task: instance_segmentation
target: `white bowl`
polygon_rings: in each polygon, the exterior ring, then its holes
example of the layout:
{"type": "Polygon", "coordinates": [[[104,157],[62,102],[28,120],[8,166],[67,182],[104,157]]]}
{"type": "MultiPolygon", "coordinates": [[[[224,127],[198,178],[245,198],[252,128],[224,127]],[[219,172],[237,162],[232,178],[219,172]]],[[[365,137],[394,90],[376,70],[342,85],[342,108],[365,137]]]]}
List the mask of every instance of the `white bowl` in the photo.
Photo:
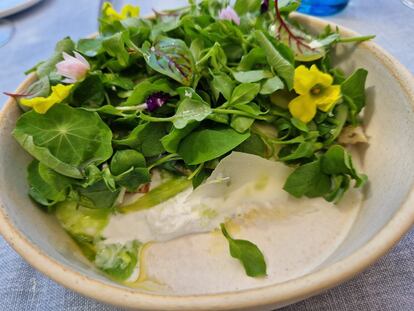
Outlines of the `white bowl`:
{"type": "MultiPolygon", "coordinates": [[[[413,160],[414,122],[414,80],[412,75],[397,61],[373,42],[367,42],[357,45],[339,45],[333,61],[348,73],[359,67],[369,70],[367,83],[368,91],[365,119],[366,131],[370,139],[369,147],[362,151],[364,169],[370,179],[361,211],[343,243],[324,263],[306,275],[284,282],[251,289],[227,291],[213,294],[193,295],[151,293],[125,287],[110,281],[90,267],[74,248],[73,243],[54,218],[44,213],[29,200],[27,193],[26,168],[30,158],[12,138],[11,132],[21,111],[12,99],[7,102],[0,116],[0,232],[13,248],[34,267],[61,284],[84,295],[112,304],[138,309],[153,310],[259,310],[269,310],[304,299],[341,283],[365,269],[391,248],[409,229],[414,222],[414,164],[413,160]]],[[[326,24],[337,25],[310,17],[295,15],[304,23],[316,31],[321,31],[326,24]]],[[[22,91],[36,79],[31,75],[16,91],[22,91]]],[[[342,36],[353,36],[357,34],[340,26],[342,36]]]]}

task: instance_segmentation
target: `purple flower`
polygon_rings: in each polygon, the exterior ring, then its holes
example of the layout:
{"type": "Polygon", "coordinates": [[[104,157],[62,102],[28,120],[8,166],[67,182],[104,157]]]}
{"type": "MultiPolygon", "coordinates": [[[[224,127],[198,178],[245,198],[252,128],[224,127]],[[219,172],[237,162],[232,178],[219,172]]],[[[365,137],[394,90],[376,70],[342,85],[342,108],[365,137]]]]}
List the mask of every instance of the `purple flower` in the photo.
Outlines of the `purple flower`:
{"type": "Polygon", "coordinates": [[[264,0],[261,6],[261,12],[262,14],[268,11],[269,9],[269,0],[264,0]]]}
{"type": "Polygon", "coordinates": [[[230,6],[228,6],[228,7],[220,11],[219,15],[219,19],[233,21],[235,24],[240,25],[240,18],[233,8],[230,6]]]}
{"type": "Polygon", "coordinates": [[[150,112],[152,112],[163,106],[169,99],[169,95],[161,92],[160,92],[152,94],[148,97],[144,105],[145,105],[147,110],[150,112]]]}

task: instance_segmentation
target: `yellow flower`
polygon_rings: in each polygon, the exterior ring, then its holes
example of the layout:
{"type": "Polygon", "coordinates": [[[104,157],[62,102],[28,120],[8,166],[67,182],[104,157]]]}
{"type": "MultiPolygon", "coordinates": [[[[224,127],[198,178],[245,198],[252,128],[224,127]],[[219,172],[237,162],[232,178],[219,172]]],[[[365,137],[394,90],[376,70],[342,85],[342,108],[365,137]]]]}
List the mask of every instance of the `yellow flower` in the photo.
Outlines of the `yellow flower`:
{"type": "Polygon", "coordinates": [[[63,101],[70,93],[70,92],[74,84],[68,85],[59,84],[52,87],[52,93],[47,97],[36,97],[28,99],[24,98],[20,100],[21,104],[32,108],[38,113],[43,114],[47,112],[52,106],[63,101]]]}
{"type": "Polygon", "coordinates": [[[299,96],[293,99],[289,104],[289,110],[293,117],[305,123],[307,123],[313,119],[316,113],[317,109],[326,112],[331,110],[341,97],[341,90],[339,85],[332,85],[333,79],[331,75],[319,71],[316,65],[312,65],[310,69],[309,69],[302,65],[300,65],[295,69],[294,82],[293,88],[299,96]]]}
{"type": "Polygon", "coordinates": [[[124,5],[120,13],[117,12],[114,8],[111,3],[107,2],[105,2],[102,9],[103,13],[104,16],[109,18],[112,21],[118,21],[131,17],[138,17],[140,12],[140,8],[138,6],[134,6],[130,4],[124,5]]]}

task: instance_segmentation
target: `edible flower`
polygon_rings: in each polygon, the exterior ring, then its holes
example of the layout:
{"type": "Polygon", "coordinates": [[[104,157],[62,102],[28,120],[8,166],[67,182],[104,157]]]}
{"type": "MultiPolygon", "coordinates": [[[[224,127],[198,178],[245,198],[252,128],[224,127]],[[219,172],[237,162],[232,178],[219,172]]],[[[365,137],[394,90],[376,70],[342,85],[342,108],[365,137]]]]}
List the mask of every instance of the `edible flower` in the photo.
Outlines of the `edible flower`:
{"type": "Polygon", "coordinates": [[[36,97],[28,99],[29,98],[24,98],[19,101],[23,105],[33,108],[33,110],[40,114],[44,114],[54,105],[61,102],[69,95],[72,88],[74,84],[68,85],[59,84],[52,87],[52,93],[47,97],[36,97]]]}
{"type": "Polygon", "coordinates": [[[219,15],[219,19],[233,21],[235,24],[240,25],[240,18],[234,9],[230,6],[228,6],[228,7],[220,11],[219,15]]]}
{"type": "Polygon", "coordinates": [[[333,81],[332,75],[319,71],[316,65],[312,65],[310,69],[306,68],[304,65],[300,65],[295,69],[294,80],[294,89],[299,96],[290,101],[289,106],[289,110],[293,117],[305,123],[310,122],[316,114],[317,109],[326,112],[331,110],[341,97],[341,90],[339,85],[332,85],[333,81]]]}
{"type": "Polygon", "coordinates": [[[160,92],[152,94],[148,97],[144,105],[149,112],[152,112],[163,106],[169,99],[169,95],[161,92],[160,92]]]}
{"type": "Polygon", "coordinates": [[[120,14],[115,10],[111,3],[107,2],[106,1],[103,5],[102,11],[104,16],[108,18],[112,21],[118,21],[123,20],[127,18],[134,17],[138,17],[140,12],[140,10],[139,6],[134,6],[130,4],[125,5],[121,10],[120,14]]]}
{"type": "Polygon", "coordinates": [[[63,82],[70,83],[74,83],[84,78],[90,69],[90,66],[87,60],[83,56],[76,52],[74,52],[75,57],[70,55],[65,52],[62,53],[64,60],[56,64],[57,73],[62,76],[66,78],[63,82]]]}

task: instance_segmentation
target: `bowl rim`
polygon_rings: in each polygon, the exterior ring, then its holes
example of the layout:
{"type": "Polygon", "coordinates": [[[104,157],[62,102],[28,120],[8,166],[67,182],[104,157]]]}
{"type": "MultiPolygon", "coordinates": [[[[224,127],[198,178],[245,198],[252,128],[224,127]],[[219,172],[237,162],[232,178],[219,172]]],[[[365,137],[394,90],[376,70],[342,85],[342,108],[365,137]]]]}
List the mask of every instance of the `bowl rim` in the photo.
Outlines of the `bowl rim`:
{"type": "MultiPolygon", "coordinates": [[[[414,223],[414,187],[407,196],[400,208],[376,235],[364,245],[354,252],[341,260],[324,268],[290,281],[258,288],[239,291],[218,293],[214,294],[177,296],[145,293],[86,276],[63,264],[51,258],[42,250],[28,240],[13,224],[4,206],[0,200],[0,233],[16,252],[35,268],[53,280],[74,291],[109,304],[132,308],[137,308],[149,310],[222,310],[241,309],[272,305],[283,306],[310,297],[335,286],[351,278],[365,269],[372,264],[394,246],[411,227],[414,223]]],[[[414,107],[414,77],[408,70],[386,51],[373,42],[362,42],[359,46],[369,51],[377,57],[398,82],[414,107]]],[[[329,24],[334,27],[338,26],[342,35],[355,37],[358,33],[329,21],[322,20],[317,18],[295,13],[294,17],[319,27],[323,27],[329,24]]],[[[11,110],[14,104],[14,99],[10,98],[0,113],[0,125],[5,123],[7,112],[11,110]]],[[[36,75],[30,74],[18,88],[16,92],[22,91],[36,79],[36,75]]]]}

